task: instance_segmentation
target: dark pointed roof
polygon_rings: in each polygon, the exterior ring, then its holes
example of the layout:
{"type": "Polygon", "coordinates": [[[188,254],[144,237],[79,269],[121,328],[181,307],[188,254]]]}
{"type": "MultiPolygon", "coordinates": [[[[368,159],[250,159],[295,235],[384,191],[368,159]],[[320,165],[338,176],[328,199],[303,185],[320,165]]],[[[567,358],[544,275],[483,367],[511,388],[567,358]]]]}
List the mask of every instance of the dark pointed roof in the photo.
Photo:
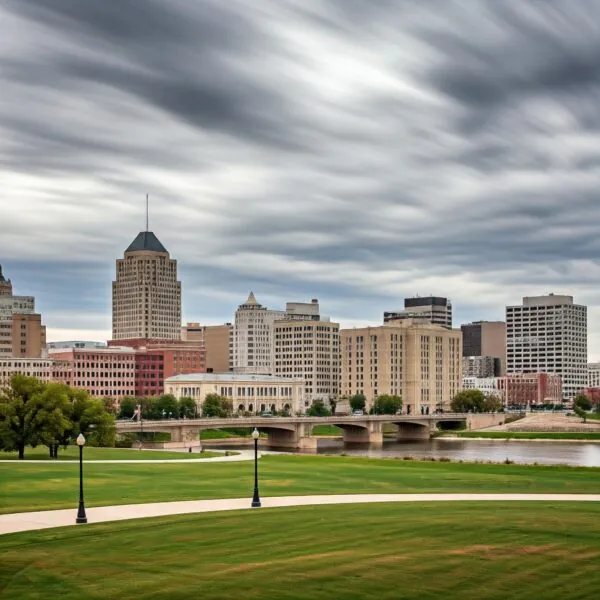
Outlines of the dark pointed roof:
{"type": "Polygon", "coordinates": [[[3,275],[2,272],[2,267],[0,264],[0,282],[6,282],[6,280],[3,275]]]}
{"type": "Polygon", "coordinates": [[[153,232],[148,231],[144,231],[139,233],[133,242],[128,247],[125,252],[147,251],[164,253],[168,252],[158,239],[153,232]]]}

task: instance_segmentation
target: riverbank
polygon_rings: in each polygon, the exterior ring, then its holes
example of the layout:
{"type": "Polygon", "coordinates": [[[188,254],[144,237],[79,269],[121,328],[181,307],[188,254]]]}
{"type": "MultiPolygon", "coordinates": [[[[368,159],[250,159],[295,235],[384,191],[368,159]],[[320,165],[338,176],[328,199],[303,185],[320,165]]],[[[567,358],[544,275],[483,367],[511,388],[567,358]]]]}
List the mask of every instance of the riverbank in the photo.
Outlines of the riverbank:
{"type": "Polygon", "coordinates": [[[504,431],[477,431],[475,432],[458,432],[446,433],[436,436],[436,439],[458,439],[481,440],[510,440],[550,442],[567,442],[600,443],[600,433],[580,432],[526,432],[504,431]]]}
{"type": "MultiPolygon", "coordinates": [[[[600,493],[600,469],[580,467],[546,466],[528,466],[517,464],[493,464],[391,459],[363,458],[340,456],[265,454],[259,462],[260,494],[273,497],[297,495],[374,493],[600,493]]],[[[252,492],[253,466],[247,462],[180,462],[176,463],[128,464],[88,464],[85,471],[86,507],[123,504],[244,497],[252,492]]],[[[41,463],[0,463],[0,480],[2,484],[1,513],[28,512],[72,507],[78,486],[79,471],[76,464],[56,462],[41,463]]]]}

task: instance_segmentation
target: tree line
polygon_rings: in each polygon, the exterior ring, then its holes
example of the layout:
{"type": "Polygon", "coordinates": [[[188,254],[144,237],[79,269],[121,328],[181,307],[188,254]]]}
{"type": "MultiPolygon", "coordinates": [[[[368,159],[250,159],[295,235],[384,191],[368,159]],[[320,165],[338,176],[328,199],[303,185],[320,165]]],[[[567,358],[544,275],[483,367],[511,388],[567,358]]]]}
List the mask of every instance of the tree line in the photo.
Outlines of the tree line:
{"type": "Polygon", "coordinates": [[[59,383],[45,383],[35,378],[18,375],[13,376],[7,389],[0,391],[0,451],[18,451],[18,459],[24,459],[26,447],[48,446],[50,458],[57,458],[60,446],[64,448],[81,433],[86,437],[90,445],[103,446],[114,446],[116,436],[114,415],[107,408],[103,400],[90,397],[87,392],[59,383]]]}

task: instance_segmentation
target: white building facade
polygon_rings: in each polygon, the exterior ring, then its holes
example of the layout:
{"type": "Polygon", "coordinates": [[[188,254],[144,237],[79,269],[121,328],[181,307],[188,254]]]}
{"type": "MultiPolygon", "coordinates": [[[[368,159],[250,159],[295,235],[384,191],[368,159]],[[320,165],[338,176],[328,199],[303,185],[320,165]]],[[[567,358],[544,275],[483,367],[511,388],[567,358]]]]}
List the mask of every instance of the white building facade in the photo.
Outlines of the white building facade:
{"type": "Polygon", "coordinates": [[[195,400],[200,414],[202,405],[208,394],[216,394],[231,400],[234,412],[257,414],[267,411],[274,413],[284,411],[293,416],[302,411],[302,396],[304,383],[302,379],[267,375],[232,373],[202,373],[200,374],[179,375],[165,379],[165,392],[173,395],[177,398],[190,397],[195,400]]]}
{"type": "Polygon", "coordinates": [[[588,363],[587,368],[587,387],[591,387],[596,388],[600,387],[600,363],[588,363]]]}
{"type": "Polygon", "coordinates": [[[524,297],[522,305],[506,306],[507,355],[506,374],[527,373],[546,373],[559,375],[562,380],[564,398],[571,399],[587,385],[588,376],[587,357],[587,306],[575,304],[572,296],[550,294],[546,296],[524,297]]]}

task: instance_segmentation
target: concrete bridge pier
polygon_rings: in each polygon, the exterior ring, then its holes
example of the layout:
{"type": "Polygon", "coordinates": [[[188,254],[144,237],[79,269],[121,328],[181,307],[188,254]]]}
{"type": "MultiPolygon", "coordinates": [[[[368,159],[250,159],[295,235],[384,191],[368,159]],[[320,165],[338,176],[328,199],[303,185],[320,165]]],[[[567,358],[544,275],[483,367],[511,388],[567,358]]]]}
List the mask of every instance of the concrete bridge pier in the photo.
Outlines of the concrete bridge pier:
{"type": "Polygon", "coordinates": [[[429,424],[407,423],[398,423],[397,441],[416,440],[425,440],[431,438],[431,430],[429,424]]]}
{"type": "Polygon", "coordinates": [[[383,444],[383,437],[382,424],[379,422],[369,422],[366,427],[358,425],[339,425],[343,430],[343,439],[344,443],[383,444]]]}
{"type": "Polygon", "coordinates": [[[317,446],[317,438],[312,437],[312,424],[300,424],[293,429],[269,428],[260,428],[268,433],[268,439],[267,443],[269,447],[302,450],[316,450],[317,446]]]}

